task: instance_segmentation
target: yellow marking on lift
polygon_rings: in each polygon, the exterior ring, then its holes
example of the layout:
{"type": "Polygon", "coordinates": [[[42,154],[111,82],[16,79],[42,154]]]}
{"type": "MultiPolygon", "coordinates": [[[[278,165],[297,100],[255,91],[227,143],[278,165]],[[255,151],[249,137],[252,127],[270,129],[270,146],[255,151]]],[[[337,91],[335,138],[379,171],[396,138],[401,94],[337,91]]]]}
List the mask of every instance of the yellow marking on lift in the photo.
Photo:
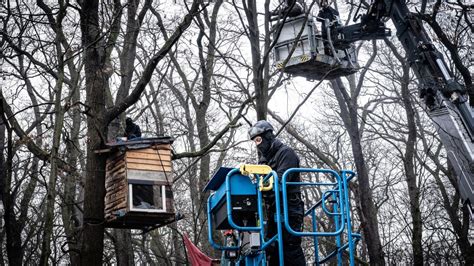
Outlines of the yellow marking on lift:
{"type": "Polygon", "coordinates": [[[301,54],[300,61],[301,62],[306,62],[310,60],[310,57],[308,55],[304,54],[302,56],[301,54]]]}
{"type": "MultiPolygon", "coordinates": [[[[243,175],[247,175],[248,176],[251,174],[268,175],[272,170],[271,166],[265,165],[261,165],[245,164],[240,166],[240,171],[243,175]]],[[[263,179],[264,179],[262,175],[262,177],[260,177],[259,186],[259,190],[262,191],[269,191],[273,189],[273,187],[274,179],[272,175],[264,184],[263,179]]]]}
{"type": "Polygon", "coordinates": [[[245,175],[256,174],[266,175],[270,173],[272,170],[272,168],[270,166],[266,165],[259,165],[249,164],[245,164],[240,166],[240,170],[241,174],[245,175]]]}

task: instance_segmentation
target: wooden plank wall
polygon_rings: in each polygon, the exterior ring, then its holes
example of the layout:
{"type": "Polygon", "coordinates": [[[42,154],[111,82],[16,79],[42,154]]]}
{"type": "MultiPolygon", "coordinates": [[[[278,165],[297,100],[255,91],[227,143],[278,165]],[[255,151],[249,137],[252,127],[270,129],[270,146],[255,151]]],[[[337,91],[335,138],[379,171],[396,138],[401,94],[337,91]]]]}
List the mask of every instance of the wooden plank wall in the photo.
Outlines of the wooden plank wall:
{"type": "Polygon", "coordinates": [[[121,210],[125,211],[127,207],[128,185],[126,174],[126,168],[125,157],[123,153],[117,152],[107,160],[106,169],[106,178],[105,185],[106,189],[105,204],[105,216],[106,220],[114,219],[117,211],[121,210]]]}
{"type": "Polygon", "coordinates": [[[126,152],[126,157],[127,169],[140,170],[157,171],[168,172],[172,172],[171,152],[171,148],[169,144],[161,144],[149,148],[136,150],[130,150],[126,152]]]}

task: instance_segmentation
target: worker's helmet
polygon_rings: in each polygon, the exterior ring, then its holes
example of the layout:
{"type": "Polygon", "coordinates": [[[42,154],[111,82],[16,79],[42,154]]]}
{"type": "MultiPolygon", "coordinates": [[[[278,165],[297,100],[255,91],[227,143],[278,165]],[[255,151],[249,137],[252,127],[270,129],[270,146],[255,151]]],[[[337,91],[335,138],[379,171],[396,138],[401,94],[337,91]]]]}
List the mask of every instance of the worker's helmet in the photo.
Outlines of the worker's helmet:
{"type": "Polygon", "coordinates": [[[329,2],[328,0],[319,0],[318,3],[319,6],[324,7],[328,6],[329,5],[328,1],[329,2]]]}
{"type": "Polygon", "coordinates": [[[248,132],[250,139],[252,139],[256,137],[257,136],[261,135],[266,132],[270,131],[274,131],[274,130],[273,126],[267,121],[265,120],[262,120],[258,121],[250,128],[248,132]]]}

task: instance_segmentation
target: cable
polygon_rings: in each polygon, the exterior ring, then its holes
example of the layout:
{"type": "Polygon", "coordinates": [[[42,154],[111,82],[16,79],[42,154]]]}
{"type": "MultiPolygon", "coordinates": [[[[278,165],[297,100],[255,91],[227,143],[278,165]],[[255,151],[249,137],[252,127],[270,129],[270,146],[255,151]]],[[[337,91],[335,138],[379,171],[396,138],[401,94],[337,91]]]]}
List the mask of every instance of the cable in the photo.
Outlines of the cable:
{"type": "Polygon", "coordinates": [[[304,99],[295,109],[291,116],[288,119],[282,126],[275,135],[277,137],[285,127],[293,118],[299,110],[301,107],[309,98],[315,90],[315,89],[319,87],[319,86],[324,80],[331,72],[336,70],[340,68],[340,66],[337,67],[328,71],[321,79],[312,89],[304,99]]]}

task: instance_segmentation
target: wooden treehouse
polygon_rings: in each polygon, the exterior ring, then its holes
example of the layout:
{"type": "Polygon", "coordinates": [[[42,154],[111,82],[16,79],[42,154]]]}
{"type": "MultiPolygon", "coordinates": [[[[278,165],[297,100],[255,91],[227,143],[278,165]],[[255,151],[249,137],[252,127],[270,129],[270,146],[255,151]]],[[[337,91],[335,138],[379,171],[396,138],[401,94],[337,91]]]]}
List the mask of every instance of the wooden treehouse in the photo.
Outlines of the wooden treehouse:
{"type": "Polygon", "coordinates": [[[105,215],[106,227],[138,229],[156,228],[176,221],[171,187],[173,179],[172,174],[171,151],[171,145],[174,140],[170,137],[159,137],[109,143],[107,149],[100,152],[108,152],[106,168],[106,178],[105,215]]]}

